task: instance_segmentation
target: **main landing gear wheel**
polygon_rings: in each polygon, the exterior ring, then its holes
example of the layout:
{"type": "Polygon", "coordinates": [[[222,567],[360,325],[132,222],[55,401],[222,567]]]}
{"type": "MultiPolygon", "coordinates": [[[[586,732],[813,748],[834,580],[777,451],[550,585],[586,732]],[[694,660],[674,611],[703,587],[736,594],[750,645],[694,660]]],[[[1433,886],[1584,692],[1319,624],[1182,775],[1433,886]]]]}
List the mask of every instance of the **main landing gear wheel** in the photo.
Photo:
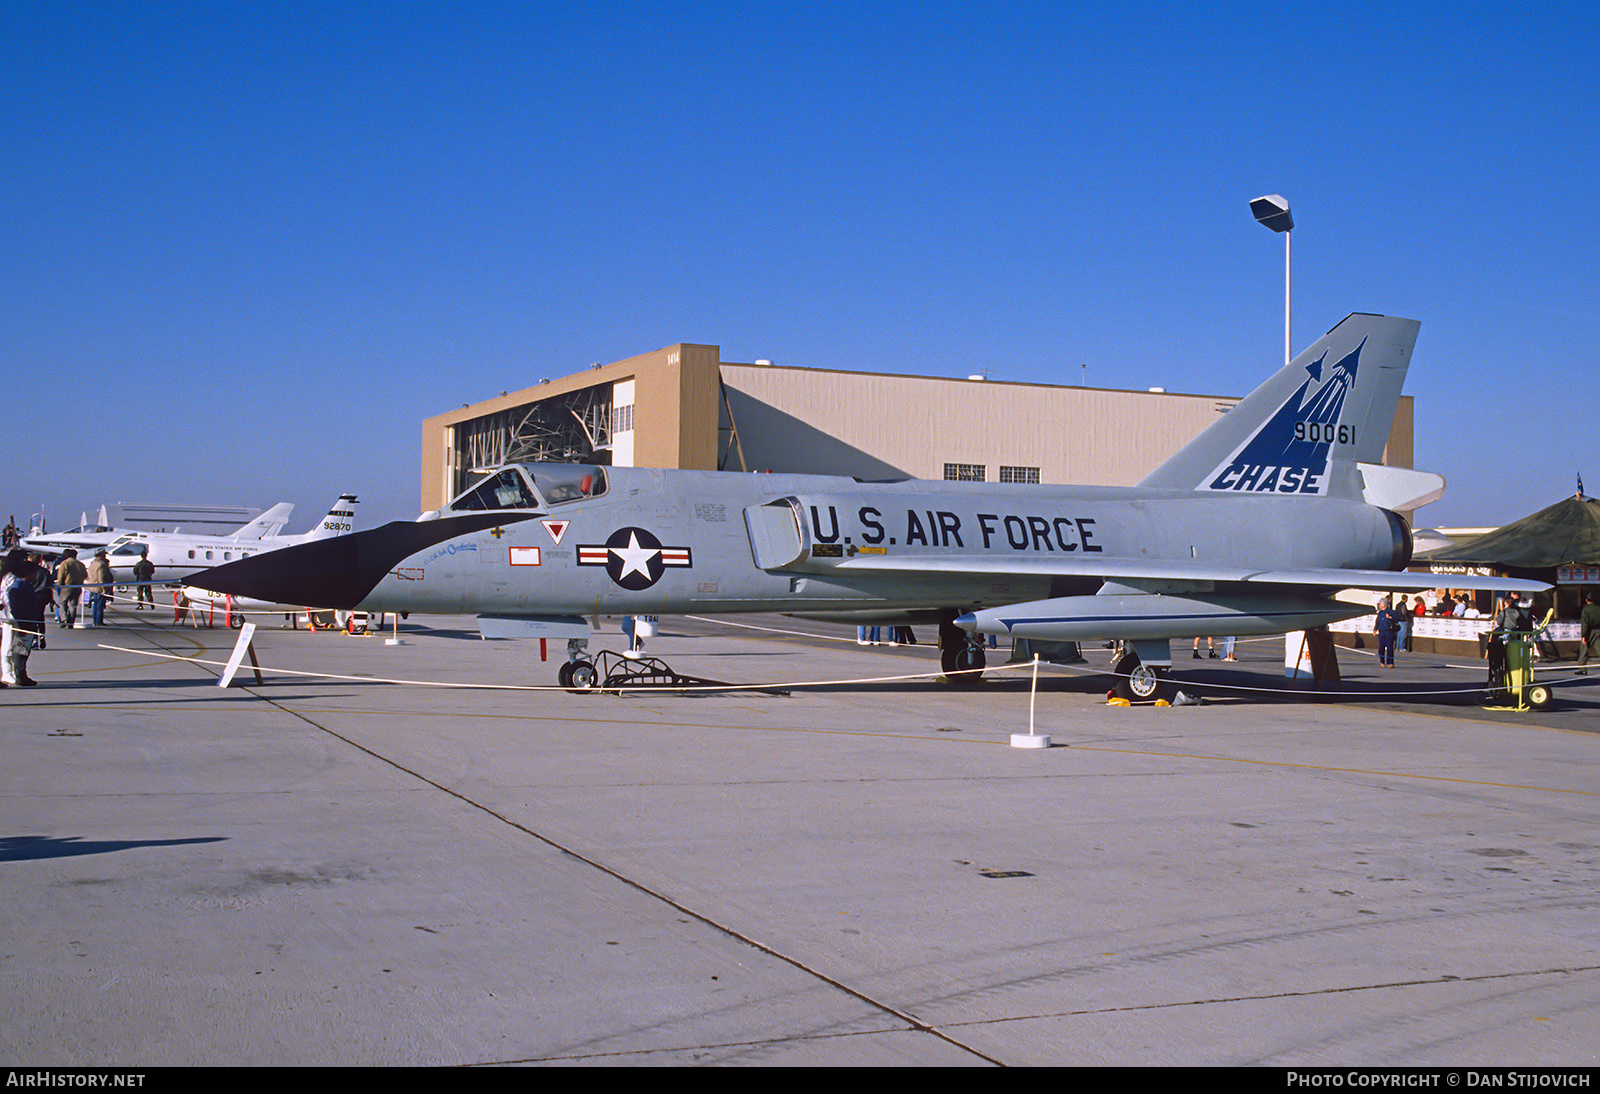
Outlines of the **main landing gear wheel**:
{"type": "Polygon", "coordinates": [[[953,646],[946,646],[941,652],[941,667],[951,685],[959,687],[971,687],[977,685],[986,666],[986,657],[983,647],[972,644],[963,634],[961,642],[953,646]]]}
{"type": "Polygon", "coordinates": [[[1167,697],[1168,683],[1161,671],[1146,665],[1134,653],[1127,653],[1115,663],[1113,671],[1116,675],[1114,689],[1117,696],[1130,702],[1151,702],[1167,697]]]}

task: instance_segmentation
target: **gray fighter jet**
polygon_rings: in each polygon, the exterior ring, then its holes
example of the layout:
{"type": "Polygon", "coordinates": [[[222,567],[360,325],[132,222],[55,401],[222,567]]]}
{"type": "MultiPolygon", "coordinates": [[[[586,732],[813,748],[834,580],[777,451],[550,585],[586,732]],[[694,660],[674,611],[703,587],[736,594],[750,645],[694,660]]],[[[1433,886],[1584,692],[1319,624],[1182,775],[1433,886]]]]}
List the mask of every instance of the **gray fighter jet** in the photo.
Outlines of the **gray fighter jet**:
{"type": "MultiPolygon", "coordinates": [[[[1133,488],[916,481],[870,482],[835,476],[761,475],[561,464],[499,467],[441,510],[418,519],[281,550],[209,570],[198,583],[236,596],[372,611],[477,614],[485,636],[567,639],[561,684],[583,688],[595,680],[585,649],[597,616],[781,612],[850,622],[938,622],[944,667],[954,681],[974,681],[985,657],[977,635],[994,634],[1049,641],[1123,640],[1127,653],[1116,667],[1120,691],[1139,699],[1159,695],[1173,637],[1276,634],[1352,618],[1371,608],[1334,599],[1347,587],[1410,591],[1433,587],[1437,577],[1403,573],[1413,551],[1410,528],[1392,509],[1437,493],[1438,476],[1379,467],[1419,325],[1413,320],[1360,314],[1348,317],[1133,488]]],[[[1530,592],[1546,588],[1536,581],[1451,576],[1452,586],[1530,592]]]]}

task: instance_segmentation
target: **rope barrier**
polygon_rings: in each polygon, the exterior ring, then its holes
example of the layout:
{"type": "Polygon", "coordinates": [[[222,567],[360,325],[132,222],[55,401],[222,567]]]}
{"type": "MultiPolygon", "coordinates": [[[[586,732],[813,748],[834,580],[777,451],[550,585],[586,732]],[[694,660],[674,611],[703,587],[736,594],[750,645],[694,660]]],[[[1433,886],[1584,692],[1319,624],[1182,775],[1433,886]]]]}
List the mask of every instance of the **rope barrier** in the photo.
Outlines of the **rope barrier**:
{"type": "MultiPolygon", "coordinates": [[[[831,686],[844,684],[898,682],[988,671],[1005,671],[1027,669],[1031,665],[1019,664],[980,670],[963,670],[959,673],[930,672],[878,677],[802,681],[794,683],[782,683],[668,686],[656,685],[641,687],[602,688],[597,685],[592,691],[622,691],[645,694],[665,692],[759,690],[782,688],[831,686]]],[[[529,685],[482,683],[455,683],[436,681],[347,675],[263,667],[261,671],[291,676],[359,682],[396,684],[447,689],[491,690],[556,691],[570,692],[575,689],[558,685],[529,685]]],[[[96,643],[97,648],[166,660],[225,667],[228,662],[96,643]]]]}
{"type": "MultiPolygon", "coordinates": [[[[671,692],[718,692],[783,689],[905,682],[963,675],[1025,671],[1032,669],[1032,662],[1018,662],[950,673],[939,671],[881,676],[742,684],[623,687],[595,688],[589,690],[636,694],[671,692]]],[[[1176,686],[1292,697],[1365,698],[1402,698],[1480,694],[1488,690],[1487,684],[1463,688],[1392,691],[1308,691],[1195,681],[1177,681],[1168,676],[1167,681],[1176,686]]],[[[428,680],[347,675],[261,666],[261,671],[294,677],[467,690],[574,691],[560,685],[527,685],[492,683],[456,683],[428,680]]],[[[97,648],[159,659],[225,667],[227,662],[96,643],[97,648]]],[[[1052,667],[1083,675],[1094,675],[1115,678],[1122,675],[1106,669],[1044,663],[1052,667]]],[[[1575,676],[1542,681],[1549,684],[1571,683],[1575,676]]]]}

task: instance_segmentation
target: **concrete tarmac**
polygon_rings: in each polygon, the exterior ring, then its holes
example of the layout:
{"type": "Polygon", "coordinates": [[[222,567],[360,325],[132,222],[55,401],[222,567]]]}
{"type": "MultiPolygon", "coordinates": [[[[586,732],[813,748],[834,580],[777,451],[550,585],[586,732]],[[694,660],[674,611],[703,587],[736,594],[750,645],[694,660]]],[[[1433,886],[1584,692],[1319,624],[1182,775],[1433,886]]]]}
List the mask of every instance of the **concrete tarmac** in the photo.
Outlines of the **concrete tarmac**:
{"type": "MultiPolygon", "coordinates": [[[[1541,714],[1483,711],[1480,667],[1419,656],[1390,673],[1343,649],[1344,698],[1283,694],[1282,639],[1242,644],[1240,665],[1195,661],[1175,642],[1179,685],[1210,697],[1204,706],[1107,708],[1102,664],[1042,672],[1035,716],[1056,747],[1015,750],[1008,737],[1029,725],[1026,675],[955,691],[924,679],[797,687],[787,699],[757,692],[604,695],[482,686],[553,684],[536,642],[481,642],[470,618],[413,619],[399,630],[405,643],[263,626],[254,637],[267,682],[216,686],[221,663],[235,636],[114,609],[105,629],[52,632],[29,666],[41,687],[2,691],[0,1057],[8,1066],[237,1064],[1594,1065],[1600,1053],[1600,727],[1590,677],[1561,685],[1562,709],[1541,714]]],[[[848,681],[937,671],[931,648],[858,647],[844,628],[765,617],[669,621],[649,647],[684,672],[740,682],[848,681]]]]}

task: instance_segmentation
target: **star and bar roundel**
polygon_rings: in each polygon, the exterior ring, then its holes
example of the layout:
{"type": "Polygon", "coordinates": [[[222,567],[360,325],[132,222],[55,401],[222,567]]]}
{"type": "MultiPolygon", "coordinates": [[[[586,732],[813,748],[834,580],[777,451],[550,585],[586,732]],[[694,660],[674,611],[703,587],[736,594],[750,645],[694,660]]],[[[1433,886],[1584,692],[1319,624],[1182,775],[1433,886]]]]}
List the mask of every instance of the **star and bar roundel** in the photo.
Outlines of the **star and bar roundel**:
{"type": "Polygon", "coordinates": [[[622,588],[632,591],[643,590],[655,584],[669,567],[692,567],[690,547],[666,547],[648,530],[636,527],[625,527],[614,532],[604,544],[577,545],[577,563],[581,566],[604,566],[612,580],[622,588]]]}

